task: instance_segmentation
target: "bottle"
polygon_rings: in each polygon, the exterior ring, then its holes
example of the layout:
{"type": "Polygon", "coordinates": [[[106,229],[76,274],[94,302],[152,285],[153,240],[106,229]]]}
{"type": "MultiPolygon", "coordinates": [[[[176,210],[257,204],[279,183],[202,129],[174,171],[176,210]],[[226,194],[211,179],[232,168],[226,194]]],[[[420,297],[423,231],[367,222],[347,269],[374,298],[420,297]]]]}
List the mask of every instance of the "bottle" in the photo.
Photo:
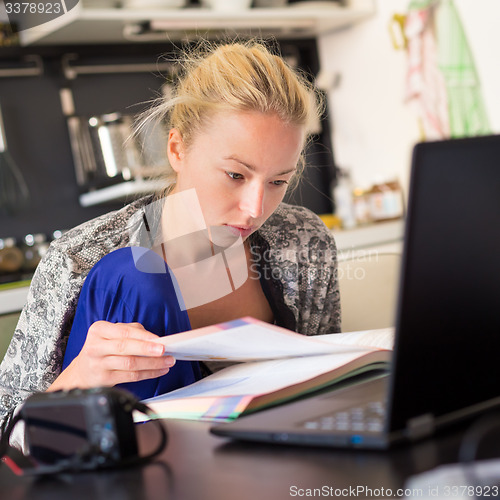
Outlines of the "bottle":
{"type": "Polygon", "coordinates": [[[16,246],[16,242],[15,238],[10,237],[6,238],[0,239],[0,273],[15,273],[21,270],[24,260],[22,251],[16,246]]]}
{"type": "Polygon", "coordinates": [[[355,227],[356,223],[353,200],[353,188],[349,171],[342,169],[337,169],[337,182],[333,190],[333,198],[335,205],[335,210],[334,214],[340,218],[344,229],[349,229],[355,227]]]}
{"type": "Polygon", "coordinates": [[[354,212],[357,225],[364,225],[368,224],[372,221],[371,216],[370,209],[370,205],[369,190],[365,188],[358,187],[353,190],[353,198],[354,212]]]}

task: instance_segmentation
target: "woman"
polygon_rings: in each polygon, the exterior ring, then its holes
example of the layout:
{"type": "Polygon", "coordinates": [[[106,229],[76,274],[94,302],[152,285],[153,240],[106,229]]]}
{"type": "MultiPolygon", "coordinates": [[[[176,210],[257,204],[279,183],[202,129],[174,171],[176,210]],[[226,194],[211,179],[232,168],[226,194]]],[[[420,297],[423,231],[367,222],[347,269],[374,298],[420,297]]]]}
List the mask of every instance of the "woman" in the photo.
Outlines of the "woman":
{"type": "MultiPolygon", "coordinates": [[[[168,116],[170,128],[167,152],[172,171],[160,200],[161,209],[153,221],[144,217],[149,206],[159,206],[153,197],[148,197],[75,228],[53,244],[35,273],[27,301],[7,354],[0,368],[0,414],[5,424],[14,408],[33,392],[77,387],[81,388],[153,380],[155,384],[138,393],[144,397],[173,388],[158,381],[176,378],[175,387],[196,380],[200,375],[198,366],[183,367],[174,377],[173,359],[165,355],[157,336],[250,315],[308,335],[340,332],[339,294],[336,279],[336,251],[333,239],[319,218],[306,209],[281,203],[287,188],[299,175],[308,128],[317,118],[318,110],[307,82],[258,42],[221,45],[190,61],[177,86],[173,99],[164,102],[152,112],[155,118],[168,116]],[[163,240],[173,241],[186,222],[196,225],[203,220],[214,253],[220,236],[242,242],[244,269],[249,278],[226,294],[217,293],[215,300],[195,301],[192,306],[162,296],[160,302],[166,311],[159,319],[153,303],[138,307],[142,292],[131,298],[132,307],[100,302],[96,291],[110,286],[109,276],[121,278],[123,269],[131,281],[119,290],[124,295],[141,281],[130,264],[139,264],[130,247],[144,246],[144,233],[152,234],[150,225],[157,225],[157,231],[145,255],[155,266],[162,255],[163,240]],[[164,209],[172,201],[190,194],[195,202],[189,210],[181,210],[182,203],[172,210],[164,209]],[[153,333],[143,324],[155,316],[153,333]],[[201,215],[185,215],[196,207],[201,215]],[[68,336],[70,343],[62,371],[68,336]],[[81,300],[75,319],[75,311],[81,291],[81,300]],[[120,256],[123,267],[114,264],[120,256]]],[[[176,289],[175,273],[170,282],[162,281],[170,292],[176,289]]],[[[107,298],[117,297],[112,285],[107,298]]],[[[172,256],[176,254],[174,244],[169,246],[172,256]]],[[[194,245],[193,258],[198,254],[198,246],[194,245]]],[[[150,285],[143,285],[146,296],[150,285]]]]}

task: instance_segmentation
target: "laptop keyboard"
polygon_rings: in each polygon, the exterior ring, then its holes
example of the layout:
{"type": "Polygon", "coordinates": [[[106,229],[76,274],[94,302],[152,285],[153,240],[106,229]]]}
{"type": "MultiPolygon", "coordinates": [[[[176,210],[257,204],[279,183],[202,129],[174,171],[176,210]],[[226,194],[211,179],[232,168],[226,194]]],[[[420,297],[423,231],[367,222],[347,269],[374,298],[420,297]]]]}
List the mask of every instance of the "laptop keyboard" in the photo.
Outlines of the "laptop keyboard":
{"type": "Polygon", "coordinates": [[[361,406],[349,408],[321,416],[314,419],[309,419],[302,424],[305,429],[327,431],[380,432],[384,429],[384,425],[386,412],[385,402],[381,401],[373,401],[361,406]]]}

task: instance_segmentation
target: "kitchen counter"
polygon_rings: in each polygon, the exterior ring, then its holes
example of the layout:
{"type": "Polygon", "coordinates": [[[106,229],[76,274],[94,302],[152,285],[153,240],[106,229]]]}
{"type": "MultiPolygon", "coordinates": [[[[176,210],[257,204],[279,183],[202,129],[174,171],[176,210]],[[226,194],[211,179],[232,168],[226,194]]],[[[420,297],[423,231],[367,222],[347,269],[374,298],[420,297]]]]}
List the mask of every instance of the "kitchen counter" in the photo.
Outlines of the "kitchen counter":
{"type": "Polygon", "coordinates": [[[354,253],[369,251],[392,252],[401,253],[404,231],[404,219],[398,219],[398,220],[376,223],[369,225],[356,227],[351,229],[339,230],[332,230],[337,245],[338,255],[340,260],[350,257],[354,253]]]}

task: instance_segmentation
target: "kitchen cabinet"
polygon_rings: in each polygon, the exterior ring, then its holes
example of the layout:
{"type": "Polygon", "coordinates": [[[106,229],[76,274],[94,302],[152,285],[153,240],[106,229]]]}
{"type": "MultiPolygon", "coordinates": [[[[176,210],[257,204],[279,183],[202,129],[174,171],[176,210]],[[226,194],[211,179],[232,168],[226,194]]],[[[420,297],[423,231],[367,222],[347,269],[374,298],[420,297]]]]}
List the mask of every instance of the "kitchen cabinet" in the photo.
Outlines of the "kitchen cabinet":
{"type": "Polygon", "coordinates": [[[306,3],[294,4],[284,8],[253,8],[238,12],[217,11],[204,8],[162,9],[100,8],[82,1],[64,15],[46,23],[20,33],[21,44],[25,46],[34,44],[47,45],[91,43],[97,44],[185,40],[194,39],[198,36],[209,37],[227,33],[235,35],[248,34],[259,36],[273,36],[277,38],[299,38],[316,37],[349,26],[367,19],[375,13],[374,0],[348,0],[343,3],[312,2],[309,8],[306,3]]]}
{"type": "Polygon", "coordinates": [[[10,288],[4,284],[0,289],[0,315],[17,312],[21,310],[25,303],[27,298],[29,287],[29,282],[21,282],[12,285],[10,288]]]}
{"type": "Polygon", "coordinates": [[[19,318],[19,313],[13,313],[4,315],[0,315],[0,362],[4,357],[6,352],[9,345],[16,326],[19,318]]]}

